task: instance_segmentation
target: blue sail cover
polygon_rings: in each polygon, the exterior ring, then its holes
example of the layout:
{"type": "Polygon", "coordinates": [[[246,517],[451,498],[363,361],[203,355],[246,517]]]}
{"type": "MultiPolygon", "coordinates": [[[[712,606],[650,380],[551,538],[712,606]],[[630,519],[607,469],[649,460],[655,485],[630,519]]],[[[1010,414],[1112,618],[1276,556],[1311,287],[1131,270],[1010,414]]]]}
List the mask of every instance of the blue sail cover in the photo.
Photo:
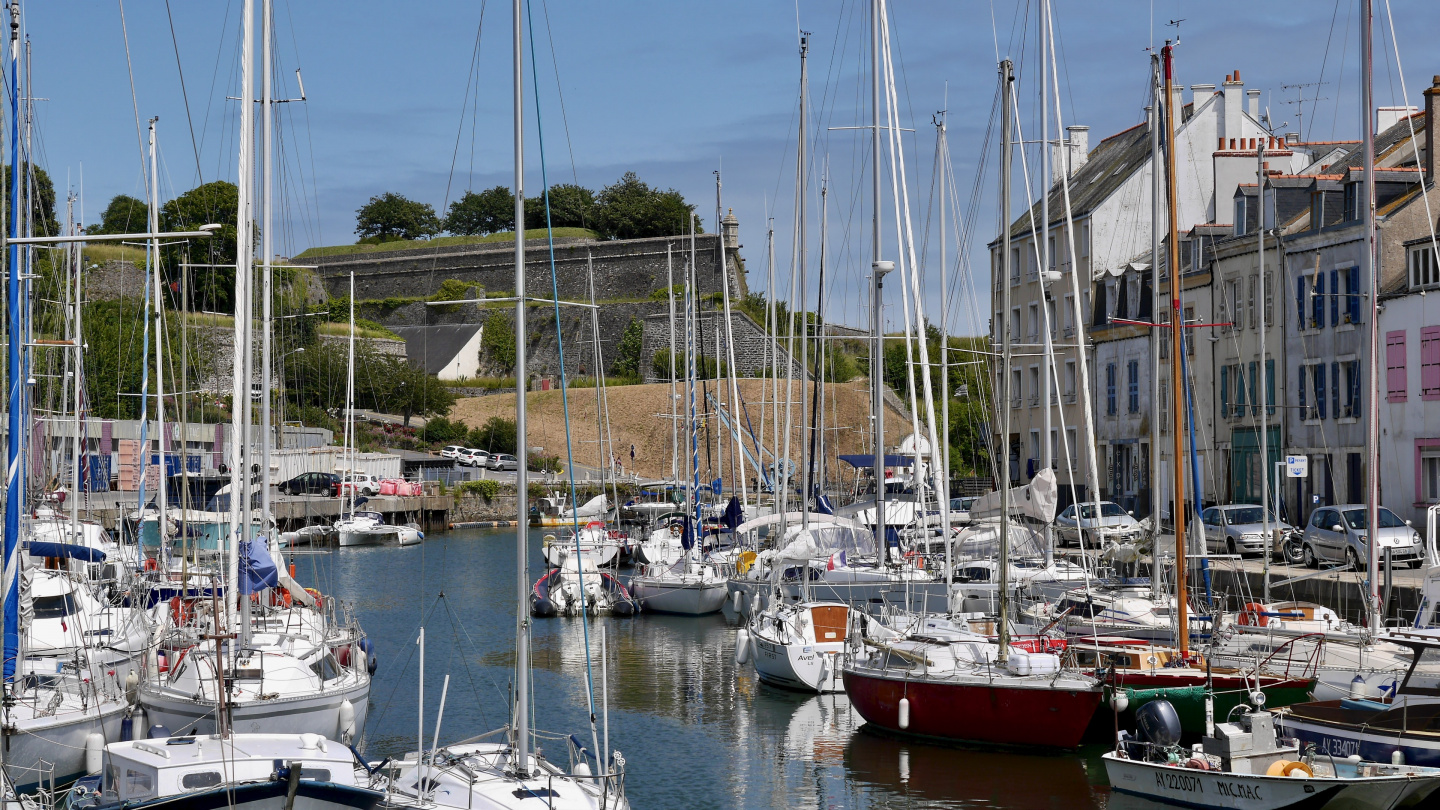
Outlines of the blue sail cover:
{"type": "Polygon", "coordinates": [[[737,496],[732,496],[727,505],[721,522],[732,531],[743,521],[743,509],[737,496]]]}
{"type": "Polygon", "coordinates": [[[683,529],[681,539],[683,549],[687,551],[693,549],[696,543],[695,530],[691,516],[687,514],[683,519],[683,529]]]}
{"type": "Polygon", "coordinates": [[[240,581],[240,592],[244,594],[253,594],[265,589],[276,587],[279,582],[277,569],[264,538],[253,538],[244,545],[245,553],[241,556],[239,569],[240,581]]]}
{"type": "Polygon", "coordinates": [[[103,562],[106,558],[105,552],[99,549],[72,544],[46,541],[32,541],[26,544],[26,549],[29,554],[36,557],[57,558],[69,558],[93,563],[103,562]]]}

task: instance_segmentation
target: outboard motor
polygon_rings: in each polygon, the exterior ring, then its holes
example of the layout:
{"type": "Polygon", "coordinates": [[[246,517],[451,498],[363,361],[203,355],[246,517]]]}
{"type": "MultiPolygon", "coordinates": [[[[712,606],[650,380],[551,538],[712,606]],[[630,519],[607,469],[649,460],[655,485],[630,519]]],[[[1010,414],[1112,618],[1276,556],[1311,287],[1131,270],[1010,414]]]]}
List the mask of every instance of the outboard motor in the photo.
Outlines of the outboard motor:
{"type": "Polygon", "coordinates": [[[1178,744],[1181,738],[1182,728],[1178,713],[1170,702],[1165,700],[1155,700],[1142,705],[1135,711],[1136,735],[1139,740],[1150,745],[1152,751],[1169,748],[1178,744]]]}

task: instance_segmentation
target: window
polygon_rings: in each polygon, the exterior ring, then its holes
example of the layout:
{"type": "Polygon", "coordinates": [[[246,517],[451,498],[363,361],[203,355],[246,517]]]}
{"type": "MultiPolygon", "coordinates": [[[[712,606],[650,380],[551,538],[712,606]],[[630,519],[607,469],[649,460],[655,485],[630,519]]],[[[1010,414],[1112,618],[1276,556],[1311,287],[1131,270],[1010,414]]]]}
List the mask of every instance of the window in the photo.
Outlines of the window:
{"type": "Polygon", "coordinates": [[[1194,342],[1191,336],[1187,334],[1183,327],[1183,323],[1193,323],[1195,320],[1195,313],[1193,305],[1184,307],[1181,333],[1182,338],[1185,342],[1186,354],[1188,356],[1193,357],[1195,352],[1194,342]]]}
{"type": "Polygon", "coordinates": [[[1267,358],[1265,362],[1266,389],[1265,398],[1265,402],[1267,415],[1274,415],[1276,412],[1275,399],[1275,363],[1273,358],[1267,358]]]}
{"type": "Polygon", "coordinates": [[[1249,278],[1248,301],[1247,308],[1248,312],[1249,327],[1254,330],[1258,325],[1257,305],[1256,296],[1258,284],[1258,277],[1253,275],[1249,278]]]}
{"type": "Polygon", "coordinates": [[[1244,313],[1240,279],[1232,279],[1226,284],[1229,319],[1232,324],[1229,330],[1236,330],[1244,328],[1244,313]]]}
{"type": "Polygon", "coordinates": [[[184,774],[181,779],[181,787],[185,790],[199,790],[218,786],[223,781],[221,775],[218,771],[201,771],[184,774]]]}
{"type": "Polygon", "coordinates": [[[122,798],[129,800],[145,799],[151,796],[154,791],[154,779],[151,773],[127,768],[126,773],[122,798]]]}
{"type": "Polygon", "coordinates": [[[1096,284],[1096,289],[1094,300],[1092,326],[1102,326],[1106,323],[1107,305],[1107,286],[1102,282],[1096,284]]]}
{"type": "Polygon", "coordinates": [[[1039,314],[1038,303],[1033,302],[1028,305],[1028,316],[1027,323],[1026,340],[1032,343],[1036,342],[1040,333],[1039,326],[1039,314]]]}
{"type": "Polygon", "coordinates": [[[1321,329],[1325,326],[1324,313],[1325,291],[1325,277],[1323,273],[1316,273],[1313,277],[1313,286],[1311,300],[1311,315],[1310,326],[1317,329],[1321,329]]]}
{"type": "Polygon", "coordinates": [[[1360,309],[1361,303],[1359,273],[1359,266],[1353,266],[1342,271],[1345,282],[1345,322],[1355,324],[1361,321],[1360,309]]]}
{"type": "Polygon", "coordinates": [[[1421,474],[1420,489],[1423,500],[1427,503],[1435,503],[1440,502],[1440,448],[1432,448],[1422,451],[1421,460],[1421,474]]]}
{"type": "Polygon", "coordinates": [[[1236,393],[1235,400],[1235,407],[1233,413],[1234,418],[1242,418],[1245,414],[1245,407],[1247,399],[1246,394],[1246,383],[1243,364],[1237,364],[1232,367],[1232,379],[1234,380],[1236,393]]]}
{"type": "Polygon", "coordinates": [[[1116,389],[1117,383],[1116,379],[1117,371],[1116,364],[1111,363],[1106,365],[1106,411],[1107,415],[1115,415],[1117,410],[1117,403],[1116,405],[1117,393],[1116,389]]]}
{"type": "Polygon", "coordinates": [[[1020,338],[1021,323],[1020,308],[1017,306],[1012,308],[1011,317],[1011,338],[1012,342],[1019,342],[1020,338]]]}
{"type": "Polygon", "coordinates": [[[1078,432],[1076,427],[1072,426],[1066,428],[1066,436],[1067,446],[1071,468],[1078,467],[1078,432]]]}
{"type": "Polygon", "coordinates": [[[1440,326],[1430,326],[1421,328],[1421,400],[1440,400],[1440,326]]]}
{"type": "Polygon", "coordinates": [[[1262,189],[1263,199],[1263,228],[1268,230],[1275,227],[1276,215],[1276,193],[1274,188],[1262,189]]]}
{"type": "Polygon", "coordinates": [[[1047,327],[1052,340],[1056,337],[1057,324],[1056,311],[1056,305],[1053,299],[1046,300],[1047,327]]]}
{"type": "Polygon", "coordinates": [[[1050,439],[1051,465],[1052,469],[1058,469],[1058,460],[1060,456],[1059,437],[1059,432],[1058,428],[1051,428],[1050,439]]]}
{"type": "Polygon", "coordinates": [[[1073,360],[1067,360],[1064,365],[1064,389],[1065,401],[1073,404],[1076,400],[1076,362],[1073,360]]]}
{"type": "Polygon", "coordinates": [[[1222,418],[1227,418],[1230,412],[1229,407],[1229,389],[1230,371],[1231,367],[1227,365],[1220,368],[1220,414],[1222,418]]]}
{"type": "Polygon", "coordinates": [[[1326,417],[1326,368],[1323,362],[1312,366],[1313,376],[1313,389],[1315,393],[1316,417],[1323,421],[1326,417]]]}
{"type": "Polygon", "coordinates": [[[1332,269],[1330,272],[1330,322],[1332,326],[1337,326],[1341,324],[1339,308],[1341,297],[1340,292],[1339,271],[1332,269]]]}
{"type": "Polygon", "coordinates": [[[1020,247],[1012,248],[1011,254],[1010,271],[1011,284],[1017,284],[1020,279],[1021,258],[1020,247]]]}
{"type": "Polygon", "coordinates": [[[1310,374],[1308,366],[1301,365],[1299,369],[1297,376],[1298,383],[1297,388],[1298,396],[1299,412],[1301,420],[1309,420],[1314,418],[1307,404],[1307,395],[1308,379],[1310,374]]]}
{"type": "Polygon", "coordinates": [[[1233,236],[1240,236],[1246,234],[1246,198],[1243,196],[1237,196],[1234,201],[1233,230],[1233,236]]]}
{"type": "Polygon", "coordinates": [[[1128,362],[1128,412],[1132,414],[1138,413],[1140,409],[1139,400],[1139,363],[1136,359],[1128,362]]]}
{"type": "Polygon", "coordinates": [[[1248,366],[1248,375],[1247,379],[1248,385],[1249,400],[1251,407],[1251,415],[1258,415],[1260,402],[1257,396],[1258,378],[1258,362],[1252,360],[1248,366]]]}
{"type": "Polygon", "coordinates": [[[32,601],[34,614],[33,619],[62,619],[76,613],[78,609],[73,594],[67,593],[61,595],[42,597],[34,597],[32,601]]]}
{"type": "Polygon", "coordinates": [[[1343,219],[1349,221],[1355,220],[1359,218],[1359,189],[1360,183],[1356,182],[1350,182],[1345,185],[1343,195],[1343,219]]]}
{"type": "Polygon", "coordinates": [[[1350,361],[1340,364],[1340,369],[1344,376],[1343,410],[1338,411],[1336,415],[1345,418],[1358,418],[1360,414],[1361,395],[1360,384],[1360,370],[1358,361],[1350,361]]]}
{"type": "Polygon", "coordinates": [[[1041,451],[1040,438],[1040,432],[1037,430],[1032,430],[1029,432],[1030,444],[1030,459],[1034,462],[1038,463],[1041,451]]]}
{"type": "Polygon", "coordinates": [[[1404,330],[1387,332],[1385,353],[1387,402],[1402,402],[1407,400],[1406,344],[1406,334],[1404,330]]]}
{"type": "Polygon", "coordinates": [[[1437,263],[1433,244],[1423,244],[1410,247],[1407,251],[1407,265],[1409,273],[1409,283],[1412,288],[1422,288],[1440,284],[1440,263],[1437,263]]]}
{"type": "Polygon", "coordinates": [[[1296,325],[1297,331],[1304,331],[1306,323],[1306,287],[1307,279],[1303,274],[1296,279],[1297,320],[1296,325]]]}
{"type": "Polygon", "coordinates": [[[1274,323],[1274,316],[1272,312],[1274,304],[1274,299],[1273,276],[1272,272],[1268,271],[1264,275],[1262,286],[1263,307],[1262,312],[1262,328],[1274,323]]]}
{"type": "Polygon", "coordinates": [[[1054,236],[1048,237],[1048,255],[1049,271],[1055,271],[1057,264],[1056,241],[1054,236]]]}
{"type": "Polygon", "coordinates": [[[1030,403],[1032,407],[1040,404],[1041,388],[1039,366],[1031,366],[1029,370],[1030,372],[1030,403]]]}
{"type": "Polygon", "coordinates": [[[1010,395],[1012,407],[1020,407],[1023,398],[1022,373],[1021,369],[1013,369],[1012,374],[1010,395]]]}
{"type": "Polygon", "coordinates": [[[1075,332],[1074,328],[1075,324],[1074,295],[1068,294],[1064,296],[1063,307],[1063,312],[1060,317],[1063,324],[1063,337],[1068,338],[1073,337],[1075,332]]]}

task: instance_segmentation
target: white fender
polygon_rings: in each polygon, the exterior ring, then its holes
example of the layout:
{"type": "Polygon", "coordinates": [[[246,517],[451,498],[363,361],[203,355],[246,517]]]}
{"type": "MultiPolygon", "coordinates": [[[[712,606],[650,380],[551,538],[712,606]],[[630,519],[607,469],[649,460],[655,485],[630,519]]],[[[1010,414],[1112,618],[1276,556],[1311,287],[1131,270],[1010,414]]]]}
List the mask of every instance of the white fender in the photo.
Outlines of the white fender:
{"type": "Polygon", "coordinates": [[[103,768],[103,764],[105,740],[103,735],[97,732],[91,732],[86,736],[85,749],[85,760],[87,774],[99,774],[103,768]]]}
{"type": "Polygon", "coordinates": [[[910,722],[910,703],[908,698],[903,698],[899,701],[898,712],[898,725],[899,729],[904,730],[908,729],[910,722]]]}
{"type": "Polygon", "coordinates": [[[747,663],[750,657],[750,636],[747,629],[743,627],[737,631],[735,654],[735,661],[739,666],[747,663]]]}
{"type": "Polygon", "coordinates": [[[353,739],[355,731],[355,712],[353,704],[347,699],[340,704],[338,712],[338,737],[342,742],[347,744],[353,739]]]}

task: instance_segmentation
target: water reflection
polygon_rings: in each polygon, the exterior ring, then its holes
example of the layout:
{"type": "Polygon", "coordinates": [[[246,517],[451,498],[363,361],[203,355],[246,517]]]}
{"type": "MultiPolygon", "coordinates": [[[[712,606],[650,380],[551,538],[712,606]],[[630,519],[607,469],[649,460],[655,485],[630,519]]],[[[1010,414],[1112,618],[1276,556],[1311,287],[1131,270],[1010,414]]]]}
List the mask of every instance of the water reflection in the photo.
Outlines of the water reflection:
{"type": "MultiPolygon", "coordinates": [[[[539,727],[572,734],[589,744],[587,631],[595,699],[608,684],[610,742],[628,761],[627,791],[635,808],[946,808],[984,806],[1004,808],[1103,808],[1108,797],[1097,755],[1032,756],[950,748],[883,737],[860,729],[863,722],[843,695],[807,696],[760,685],[751,667],[734,664],[735,619],[723,614],[698,619],[649,615],[628,619],[545,619],[533,623],[535,717],[539,727]],[[608,656],[599,657],[601,628],[606,634],[608,656]]],[[[474,530],[433,535],[419,548],[348,549],[299,559],[297,576],[350,603],[376,643],[379,661],[366,733],[366,754],[377,758],[416,749],[419,705],[416,636],[422,621],[426,628],[426,724],[432,732],[440,684],[446,673],[452,676],[442,738],[458,739],[503,725],[512,681],[515,598],[513,532],[474,530]]],[[[538,577],[540,533],[532,533],[531,563],[538,577]]],[[[606,715],[597,704],[597,737],[606,715]]]]}

